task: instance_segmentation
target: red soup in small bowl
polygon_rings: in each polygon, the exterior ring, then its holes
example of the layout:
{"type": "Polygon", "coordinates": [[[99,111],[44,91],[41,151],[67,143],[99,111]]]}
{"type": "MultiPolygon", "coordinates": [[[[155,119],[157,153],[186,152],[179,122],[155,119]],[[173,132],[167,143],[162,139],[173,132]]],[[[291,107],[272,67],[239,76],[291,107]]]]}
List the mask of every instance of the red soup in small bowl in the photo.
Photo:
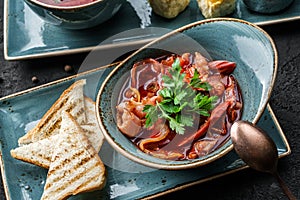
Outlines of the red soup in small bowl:
{"type": "Polygon", "coordinates": [[[76,6],[88,4],[94,2],[98,1],[96,0],[36,0],[39,2],[50,5],[59,6],[76,6]]]}
{"type": "Polygon", "coordinates": [[[126,1],[124,0],[24,0],[35,13],[43,19],[51,24],[59,26],[63,28],[70,29],[81,29],[90,28],[100,24],[108,20],[115,15],[122,6],[126,1]]]}

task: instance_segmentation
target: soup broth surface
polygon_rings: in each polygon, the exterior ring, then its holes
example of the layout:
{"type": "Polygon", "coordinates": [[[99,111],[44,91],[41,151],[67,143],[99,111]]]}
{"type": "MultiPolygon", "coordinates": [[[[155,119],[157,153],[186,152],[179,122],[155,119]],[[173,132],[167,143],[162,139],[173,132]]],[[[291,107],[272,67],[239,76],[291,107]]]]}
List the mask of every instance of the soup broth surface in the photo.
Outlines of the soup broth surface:
{"type": "Polygon", "coordinates": [[[117,126],[122,133],[141,150],[146,153],[162,159],[175,160],[182,160],[193,159],[204,156],[222,146],[229,137],[230,128],[233,122],[240,119],[242,111],[242,95],[237,81],[232,73],[235,68],[236,64],[225,60],[213,61],[209,61],[199,53],[194,54],[188,53],[181,55],[167,55],[163,57],[154,59],[150,58],[135,63],[131,70],[130,75],[121,90],[117,107],[117,126]],[[192,109],[196,110],[197,106],[201,106],[201,112],[193,112],[192,109]],[[182,132],[180,128],[175,129],[180,126],[185,128],[182,132]],[[195,83],[199,83],[198,87],[195,83]],[[203,111],[207,108],[207,112],[203,111]],[[183,107],[179,112],[176,112],[183,107]],[[215,100],[208,100],[212,98],[215,100]]]}
{"type": "Polygon", "coordinates": [[[86,4],[91,3],[97,1],[95,0],[38,0],[38,1],[49,5],[62,6],[77,6],[86,4]]]}

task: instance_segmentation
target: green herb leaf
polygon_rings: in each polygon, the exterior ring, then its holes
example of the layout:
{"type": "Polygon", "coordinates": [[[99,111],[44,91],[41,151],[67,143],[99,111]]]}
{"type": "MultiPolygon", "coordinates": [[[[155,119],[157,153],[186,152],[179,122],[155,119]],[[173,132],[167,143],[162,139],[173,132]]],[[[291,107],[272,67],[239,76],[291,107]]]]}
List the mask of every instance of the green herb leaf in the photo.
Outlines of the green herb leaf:
{"type": "Polygon", "coordinates": [[[169,122],[170,128],[176,132],[176,133],[180,134],[184,134],[185,128],[184,129],[184,124],[180,123],[174,119],[172,117],[169,122]]]}
{"type": "Polygon", "coordinates": [[[147,113],[145,126],[148,127],[152,126],[159,118],[163,118],[167,120],[171,129],[179,134],[184,134],[185,128],[187,126],[193,126],[193,115],[198,114],[204,116],[209,116],[211,111],[214,106],[214,102],[219,98],[215,96],[209,97],[197,92],[197,91],[192,88],[201,88],[207,91],[212,87],[207,83],[203,82],[199,79],[199,74],[196,69],[195,72],[189,84],[183,81],[186,75],[187,74],[181,73],[180,59],[176,59],[173,64],[171,69],[169,71],[170,76],[164,75],[162,76],[163,84],[164,88],[157,93],[164,99],[159,103],[157,102],[155,106],[151,105],[145,105],[143,111],[147,113]]]}
{"type": "Polygon", "coordinates": [[[182,121],[180,122],[186,125],[187,126],[191,126],[189,127],[193,126],[193,120],[194,122],[193,117],[192,115],[181,115],[180,121],[182,121]]]}
{"type": "Polygon", "coordinates": [[[190,82],[190,86],[194,88],[201,88],[206,91],[207,91],[211,90],[211,86],[206,82],[202,82],[200,78],[199,77],[199,73],[196,69],[194,73],[194,74],[190,82]]]}
{"type": "Polygon", "coordinates": [[[173,91],[169,88],[163,88],[163,89],[159,91],[159,95],[163,97],[164,98],[172,98],[173,96],[173,91]]]}
{"type": "Polygon", "coordinates": [[[159,114],[157,109],[156,106],[149,105],[145,105],[143,109],[144,110],[142,111],[147,113],[145,117],[146,119],[145,126],[148,127],[152,126],[158,119],[159,114]]]}

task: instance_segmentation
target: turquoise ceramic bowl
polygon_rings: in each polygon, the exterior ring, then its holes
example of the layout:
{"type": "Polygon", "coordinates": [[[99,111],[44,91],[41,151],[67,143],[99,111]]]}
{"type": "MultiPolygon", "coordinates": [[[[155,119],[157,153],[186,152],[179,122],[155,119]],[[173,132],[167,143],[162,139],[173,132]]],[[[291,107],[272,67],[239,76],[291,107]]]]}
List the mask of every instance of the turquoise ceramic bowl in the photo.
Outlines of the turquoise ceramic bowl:
{"type": "Polygon", "coordinates": [[[256,12],[268,14],[275,13],[285,9],[286,8],[291,5],[291,3],[295,0],[243,0],[243,1],[247,7],[249,9],[256,12]]]}
{"type": "Polygon", "coordinates": [[[211,162],[223,156],[233,149],[233,146],[229,136],[227,141],[218,149],[207,155],[194,160],[178,161],[173,161],[156,158],[141,151],[119,131],[116,125],[115,114],[115,109],[118,99],[118,94],[128,75],[129,70],[131,69],[134,63],[145,58],[153,58],[165,55],[166,50],[178,53],[198,51],[209,54],[213,60],[222,59],[233,61],[237,64],[234,74],[240,85],[244,101],[242,119],[256,123],[262,114],[268,102],[275,80],[277,69],[278,60],[276,47],[270,36],[263,30],[254,24],[241,20],[229,18],[218,18],[199,21],[173,31],[152,42],[138,50],[121,62],[113,71],[109,73],[104,82],[100,87],[96,102],[97,108],[97,117],[105,137],[110,145],[126,157],[134,161],[147,166],[162,169],[175,170],[191,168],[201,166],[211,162]],[[205,52],[202,47],[207,51],[205,52]]]}
{"type": "Polygon", "coordinates": [[[72,6],[63,6],[51,5],[43,3],[37,0],[24,0],[35,13],[47,22],[63,28],[70,29],[84,29],[96,26],[106,21],[112,17],[121,7],[126,1],[124,0],[98,0],[88,3],[82,5],[72,6]]]}

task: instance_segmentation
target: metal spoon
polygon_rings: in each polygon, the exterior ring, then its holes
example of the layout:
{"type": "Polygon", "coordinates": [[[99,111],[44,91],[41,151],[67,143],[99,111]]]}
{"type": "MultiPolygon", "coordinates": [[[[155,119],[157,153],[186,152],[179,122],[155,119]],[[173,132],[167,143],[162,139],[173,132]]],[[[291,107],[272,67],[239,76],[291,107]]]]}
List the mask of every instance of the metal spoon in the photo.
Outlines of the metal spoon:
{"type": "Polygon", "coordinates": [[[272,174],[277,180],[284,192],[290,200],[296,200],[296,198],[291,192],[285,183],[279,175],[277,169],[278,157],[278,153],[277,148],[273,140],[262,130],[251,123],[244,121],[237,121],[232,125],[231,130],[231,137],[234,148],[236,152],[243,161],[249,166],[254,169],[262,172],[266,172],[272,174]]]}

